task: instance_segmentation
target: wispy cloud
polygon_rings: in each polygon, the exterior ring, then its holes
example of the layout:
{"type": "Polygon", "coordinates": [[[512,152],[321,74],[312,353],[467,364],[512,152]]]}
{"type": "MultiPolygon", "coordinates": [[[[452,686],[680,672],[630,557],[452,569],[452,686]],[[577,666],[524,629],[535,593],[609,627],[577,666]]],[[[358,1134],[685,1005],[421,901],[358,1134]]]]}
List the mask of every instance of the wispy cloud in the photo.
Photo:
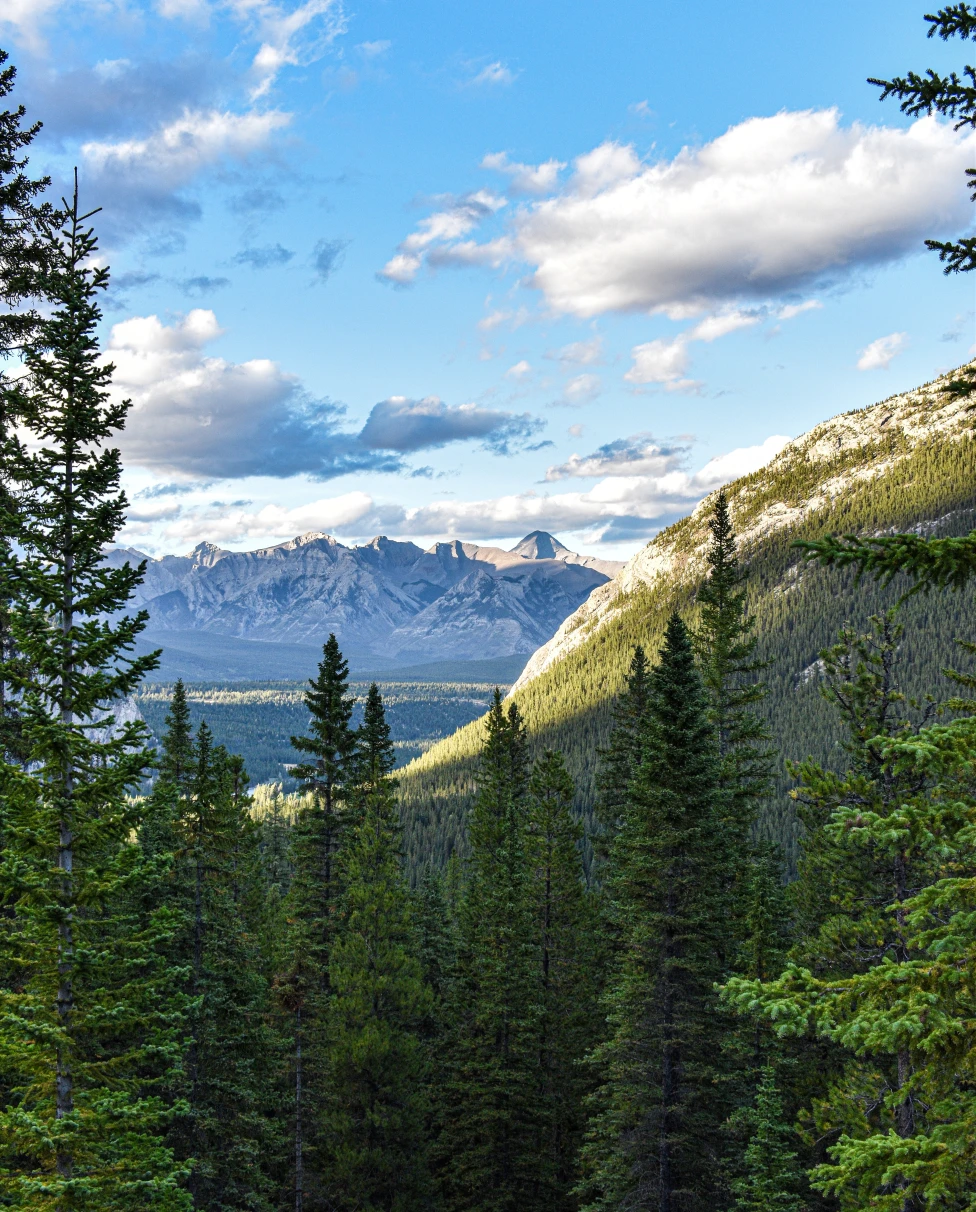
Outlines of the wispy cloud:
{"type": "Polygon", "coordinates": [[[897,332],[877,339],[861,350],[857,365],[857,370],[864,371],[882,369],[887,369],[893,359],[907,347],[909,337],[903,332],[897,332]]]}

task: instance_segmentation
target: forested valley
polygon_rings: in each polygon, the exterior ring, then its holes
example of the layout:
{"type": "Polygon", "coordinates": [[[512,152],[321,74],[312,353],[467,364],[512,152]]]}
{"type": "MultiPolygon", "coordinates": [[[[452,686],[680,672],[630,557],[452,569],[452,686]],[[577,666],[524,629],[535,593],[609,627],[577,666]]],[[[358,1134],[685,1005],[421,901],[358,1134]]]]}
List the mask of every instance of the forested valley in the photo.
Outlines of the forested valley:
{"type": "MultiPolygon", "coordinates": [[[[26,167],[34,128],[16,108],[0,113],[0,346],[14,368],[0,383],[0,1208],[207,1212],[804,1212],[976,1209],[976,680],[965,668],[976,647],[962,635],[948,683],[909,686],[917,595],[969,595],[976,570],[976,535],[860,534],[803,537],[799,556],[822,577],[898,580],[910,596],[843,626],[818,656],[815,705],[839,740],[830,763],[776,750],[764,709],[777,673],[762,651],[750,607],[754,570],[740,556],[734,512],[724,491],[708,499],[706,570],[694,593],[673,596],[652,645],[629,644],[605,744],[590,746],[594,810],[583,819],[568,757],[556,746],[532,746],[520,701],[495,690],[477,732],[470,796],[447,843],[406,854],[404,834],[427,826],[415,801],[400,801],[387,709],[376,683],[355,694],[334,634],[302,693],[291,772],[298,794],[253,793],[248,758],[219,743],[179,682],[167,695],[157,751],[143,722],[115,717],[151,676],[158,658],[134,653],[147,617],[126,611],[141,569],[103,560],[125,519],[117,436],[129,405],[113,402],[97,332],[108,274],[78,190],[55,209],[26,167]],[[795,830],[767,827],[781,757],[786,757],[795,830]]],[[[976,117],[976,90],[914,78],[884,86],[906,104],[976,117]]],[[[944,401],[969,401],[975,385],[969,366],[938,388],[944,401]]],[[[945,34],[976,32],[976,18],[964,4],[939,18],[945,34]]],[[[976,268],[976,245],[938,245],[952,269],[976,268]]],[[[0,98],[13,91],[14,71],[0,60],[0,98]]]]}

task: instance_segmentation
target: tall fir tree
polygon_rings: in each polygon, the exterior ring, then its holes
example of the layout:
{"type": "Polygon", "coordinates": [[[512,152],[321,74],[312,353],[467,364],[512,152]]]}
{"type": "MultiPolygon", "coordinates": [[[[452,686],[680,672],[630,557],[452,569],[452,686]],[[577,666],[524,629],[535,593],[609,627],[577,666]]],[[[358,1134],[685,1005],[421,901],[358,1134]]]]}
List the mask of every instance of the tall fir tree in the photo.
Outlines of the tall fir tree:
{"type": "MultiPolygon", "coordinates": [[[[40,123],[25,125],[26,112],[23,105],[0,111],[0,509],[8,519],[0,528],[0,543],[6,550],[13,539],[19,496],[11,474],[23,451],[17,429],[20,394],[16,380],[8,378],[2,364],[18,353],[37,330],[39,317],[36,307],[43,288],[38,277],[44,258],[43,224],[54,219],[50,206],[39,202],[39,196],[50,183],[48,178],[32,178],[28,172],[28,149],[40,130],[40,123]]],[[[18,699],[7,679],[0,674],[0,755],[15,761],[25,758],[18,699]]],[[[5,580],[5,564],[0,563],[0,669],[11,668],[17,657],[9,618],[11,591],[5,580]]],[[[0,102],[9,97],[15,87],[16,69],[8,63],[8,55],[0,49],[0,102]]]]}
{"type": "Polygon", "coordinates": [[[809,1135],[828,1147],[813,1154],[812,1185],[846,1212],[867,1207],[902,1212],[931,1207],[966,1208],[976,1181],[976,1163],[970,1146],[976,1132],[976,1103],[969,1078],[976,1070],[976,1049],[965,1027],[972,992],[963,992],[959,977],[976,955],[965,922],[971,925],[976,854],[972,827],[976,814],[970,781],[976,729],[972,715],[946,724],[932,724],[923,705],[913,712],[894,682],[894,659],[902,644],[900,630],[890,616],[875,619],[870,634],[845,633],[840,644],[823,653],[827,695],[840,709],[848,727],[847,772],[828,771],[811,761],[798,764],[798,798],[808,833],[795,894],[800,934],[783,975],[765,982],[734,978],[728,994],[750,1013],[765,1013],[780,1036],[821,1040],[820,1081],[810,1082],[809,1135]]]}
{"type": "Polygon", "coordinates": [[[624,689],[615,702],[613,709],[613,725],[608,746],[598,751],[596,818],[598,827],[593,839],[598,874],[606,861],[625,809],[627,791],[640,765],[641,741],[647,723],[649,699],[649,666],[643,647],[637,644],[632,657],[624,689]]]}
{"type": "Polygon", "coordinates": [[[176,1063],[181,1029],[176,975],[159,956],[167,910],[140,926],[125,920],[125,896],[143,877],[139,848],[130,843],[145,810],[131,797],[150,764],[144,725],[115,723],[114,710],[157,660],[130,655],[147,616],[120,616],[142,576],[142,567],[107,568],[102,554],[122,525],[126,500],[119,490],[120,458],[110,439],[124,426],[128,403],[115,403],[108,392],[113,368],[102,363],[95,332],[100,316],[98,297],[109,281],[76,189],[62,226],[42,220],[43,257],[36,289],[51,305],[25,344],[13,408],[31,439],[6,465],[19,493],[18,509],[4,511],[3,532],[17,542],[0,552],[10,608],[10,631],[19,659],[6,662],[1,675],[19,699],[23,730],[22,761],[0,761],[0,799],[5,847],[0,873],[4,901],[13,909],[13,928],[3,934],[6,968],[19,972],[15,988],[4,994],[0,1039],[4,1083],[14,1094],[2,1115],[3,1197],[8,1206],[37,1208],[184,1208],[183,1171],[163,1142],[165,1107],[145,1085],[146,1075],[176,1063]]]}
{"type": "Polygon", "coordinates": [[[280,1045],[269,1023],[270,989],[268,966],[259,949],[264,898],[257,829],[248,812],[247,780],[242,761],[214,744],[210,730],[203,721],[188,749],[186,698],[174,693],[169,728],[163,738],[162,772],[152,797],[159,803],[158,815],[168,819],[175,855],[171,878],[160,890],[167,904],[182,910],[183,928],[175,941],[173,959],[187,970],[188,1042],[182,1076],[172,1093],[185,1104],[168,1137],[179,1158],[193,1163],[188,1185],[196,1208],[224,1212],[234,1209],[272,1209],[281,1151],[275,1063],[280,1060],[280,1045]]]}
{"type": "Polygon", "coordinates": [[[743,1175],[734,1184],[736,1199],[733,1212],[804,1212],[805,1205],[799,1193],[803,1177],[795,1149],[796,1135],[784,1112],[783,1101],[776,1081],[776,1066],[768,1060],[762,1068],[754,1104],[748,1115],[750,1136],[743,1160],[743,1175]]]}
{"type": "Polygon", "coordinates": [[[582,1153],[584,1176],[579,1188],[588,1209],[598,1212],[622,1207],[689,1212],[721,1207],[719,1192],[724,1122],[730,1109],[717,1078],[723,1025],[713,985],[722,975],[718,937],[725,924],[717,918],[723,875],[713,842],[723,814],[719,764],[708,702],[687,629],[677,615],[670,616],[659,663],[650,675],[650,701],[639,770],[629,789],[622,822],[611,851],[606,892],[622,944],[605,999],[610,1038],[592,1053],[601,1081],[582,1153]]]}
{"type": "Polygon", "coordinates": [[[539,1203],[554,1210],[575,1208],[573,1193],[577,1157],[585,1121],[584,1100],[592,1085],[592,1073],[581,1062],[598,1040],[601,1024],[595,897],[585,889],[582,859],[583,825],[573,817],[574,786],[561,754],[547,749],[534,765],[528,787],[527,845],[536,933],[539,940],[541,1003],[539,1039],[542,1136],[538,1169],[546,1188],[539,1203]]]}
{"type": "Polygon", "coordinates": [[[539,1170],[542,1136],[540,1097],[540,1022],[542,1010],[539,976],[539,942],[535,928],[529,860],[526,851],[526,794],[528,778],[525,731],[516,704],[506,710],[497,689],[488,716],[478,778],[478,790],[469,825],[470,850],[459,920],[458,954],[445,1011],[447,1036],[443,1050],[444,1077],[439,1093],[437,1154],[443,1197],[447,1209],[492,1212],[525,1212],[546,1202],[547,1183],[539,1170]]]}
{"type": "Polygon", "coordinates": [[[309,798],[295,825],[293,843],[294,871],[286,907],[289,929],[287,966],[278,983],[280,1003],[291,1019],[293,1074],[293,1184],[295,1212],[306,1212],[308,1191],[321,1186],[320,1162],[321,1146],[315,1125],[320,1121],[326,1046],[324,1035],[329,989],[329,970],[340,892],[338,855],[353,816],[348,793],[356,754],[356,736],[350,725],[354,701],[348,692],[348,664],[343,658],[334,634],[330,634],[315,678],[310,680],[304,701],[310,712],[309,736],[292,737],[292,746],[310,757],[291,771],[309,798]]]}
{"type": "Polygon", "coordinates": [[[356,822],[340,856],[342,890],[337,931],[330,958],[325,1104],[321,1127],[325,1207],[352,1212],[406,1212],[428,1206],[431,1195],[426,1146],[427,1048],[422,1032],[431,1007],[431,991],[424,981],[410,893],[402,863],[399,816],[392,771],[394,755],[381,698],[374,682],[368,693],[354,757],[356,822]]]}

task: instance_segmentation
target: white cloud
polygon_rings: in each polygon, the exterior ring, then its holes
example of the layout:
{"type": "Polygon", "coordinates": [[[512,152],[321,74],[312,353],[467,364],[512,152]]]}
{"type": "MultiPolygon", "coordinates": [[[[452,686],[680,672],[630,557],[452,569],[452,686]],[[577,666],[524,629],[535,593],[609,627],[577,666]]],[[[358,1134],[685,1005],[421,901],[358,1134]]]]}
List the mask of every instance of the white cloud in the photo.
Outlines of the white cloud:
{"type": "Polygon", "coordinates": [[[0,26],[8,24],[14,27],[29,48],[36,50],[40,49],[42,44],[40,29],[49,13],[62,6],[62,0],[5,0],[0,8],[0,26]]]}
{"type": "Polygon", "coordinates": [[[515,74],[504,64],[500,61],[495,61],[487,65],[473,77],[470,83],[476,86],[481,85],[497,86],[511,84],[515,78],[515,74]]]}
{"type": "Polygon", "coordinates": [[[709,343],[721,337],[744,328],[755,326],[765,318],[763,313],[759,311],[746,312],[739,310],[731,310],[705,317],[687,333],[686,340],[695,340],[709,343]]]}
{"type": "Polygon", "coordinates": [[[639,434],[605,444],[588,456],[573,454],[564,464],[549,466],[545,478],[548,483],[571,478],[591,478],[629,476],[647,476],[660,477],[683,467],[687,460],[689,449],[687,445],[666,446],[659,444],[650,434],[639,434]]]}
{"type": "Polygon", "coordinates": [[[521,414],[484,409],[473,403],[450,406],[434,395],[417,401],[396,395],[374,406],[357,440],[368,450],[410,452],[439,447],[455,441],[481,439],[484,447],[496,454],[508,454],[514,448],[521,447],[544,428],[544,423],[527,413],[521,414]]]}
{"type": "Polygon", "coordinates": [[[695,483],[707,491],[753,472],[764,466],[782,450],[791,439],[784,435],[773,435],[759,445],[737,449],[714,458],[707,463],[694,477],[695,483]]]}
{"type": "Polygon", "coordinates": [[[378,40],[374,41],[368,41],[358,44],[357,49],[367,58],[376,58],[385,54],[391,47],[393,43],[389,40],[378,40]]]}
{"type": "Polygon", "coordinates": [[[603,358],[603,341],[601,337],[595,337],[589,340],[574,342],[567,345],[558,350],[554,355],[548,355],[566,364],[577,365],[597,365],[601,363],[603,358]]]}
{"type": "Polygon", "coordinates": [[[599,376],[591,373],[584,373],[573,377],[568,381],[563,390],[563,402],[573,406],[580,406],[591,402],[600,392],[602,384],[599,376]]]}
{"type": "Polygon", "coordinates": [[[374,509],[373,499],[362,491],[353,491],[333,498],[323,498],[291,509],[271,503],[259,510],[249,510],[245,507],[219,506],[188,513],[164,528],[163,534],[167,540],[190,547],[203,540],[220,543],[251,537],[262,539],[281,539],[312,531],[336,532],[346,530],[357,523],[374,509]]]}
{"type": "MultiPolygon", "coordinates": [[[[608,142],[577,158],[572,177],[555,196],[520,206],[511,218],[506,255],[531,267],[531,281],[553,311],[586,318],[613,311],[665,312],[675,319],[764,301],[842,277],[863,266],[887,262],[922,248],[923,238],[960,231],[971,216],[963,172],[976,154],[976,131],[960,131],[932,116],[904,128],[842,126],[836,109],[749,118],[700,148],[685,148],[672,159],[643,164],[631,147],[608,142]]],[[[465,261],[477,260],[469,249],[465,261]]]]}
{"type": "Polygon", "coordinates": [[[263,0],[231,0],[231,5],[238,15],[254,23],[262,43],[253,61],[252,72],[255,81],[251,95],[255,99],[264,95],[271,89],[282,67],[307,65],[321,57],[337,36],[345,31],[347,24],[340,0],[309,0],[290,10],[263,0]]]}
{"type": "Polygon", "coordinates": [[[481,167],[507,174],[511,179],[510,192],[526,194],[544,194],[550,192],[557,184],[560,171],[567,166],[564,162],[552,159],[538,165],[529,165],[517,162],[510,162],[506,152],[486,154],[481,163],[481,167]]]}
{"type": "Polygon", "coordinates": [[[264,475],[280,477],[304,473],[319,479],[361,469],[394,470],[402,465],[398,456],[366,449],[356,438],[337,429],[345,411],[340,406],[309,400],[297,378],[267,359],[254,359],[239,364],[206,355],[203,348],[222,334],[213,311],[196,308],[169,326],[154,315],[132,318],[113,326],[105,358],[116,364],[112,390],[118,398],[131,398],[133,405],[118,441],[126,463],[160,473],[202,479],[264,475]]]}
{"type": "Polygon", "coordinates": [[[179,117],[163,125],[146,137],[115,141],[90,141],[81,146],[89,189],[102,200],[112,200],[112,212],[124,211],[128,223],[136,225],[163,211],[187,209],[177,198],[178,191],[190,184],[199,173],[226,160],[245,161],[257,152],[266,150],[275,135],[290,123],[291,115],[275,110],[240,114],[224,111],[186,109],[179,117]]]}
{"type": "Polygon", "coordinates": [[[506,377],[518,380],[530,373],[532,369],[531,365],[528,361],[523,359],[512,366],[505,372],[506,377]]]}
{"type": "Polygon", "coordinates": [[[687,338],[680,336],[670,340],[661,338],[635,346],[632,350],[634,364],[624,376],[626,381],[636,384],[661,383],[667,384],[683,381],[688,364],[687,338]]]}
{"type": "Polygon", "coordinates": [[[894,357],[904,350],[908,342],[907,334],[903,332],[897,332],[877,339],[861,350],[856,369],[863,371],[879,369],[887,369],[894,357]]]}
{"type": "Polygon", "coordinates": [[[650,118],[654,113],[646,99],[630,105],[628,108],[631,113],[640,118],[645,119],[650,118]]]}
{"type": "Polygon", "coordinates": [[[441,245],[455,257],[463,258],[463,245],[455,243],[485,219],[506,205],[506,200],[484,189],[451,201],[448,207],[429,216],[420,223],[417,229],[402,242],[396,255],[387,262],[378,276],[396,285],[406,285],[413,281],[423,262],[423,255],[433,245],[441,245]]]}

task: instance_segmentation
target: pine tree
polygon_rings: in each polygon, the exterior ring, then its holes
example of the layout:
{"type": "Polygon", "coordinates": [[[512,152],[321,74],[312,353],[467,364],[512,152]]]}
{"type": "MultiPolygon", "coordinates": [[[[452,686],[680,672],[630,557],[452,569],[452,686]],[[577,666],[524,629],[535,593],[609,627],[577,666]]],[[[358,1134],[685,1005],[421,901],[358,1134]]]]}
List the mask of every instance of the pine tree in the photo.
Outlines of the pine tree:
{"type": "MultiPolygon", "coordinates": [[[[40,129],[39,123],[24,127],[25,108],[0,110],[0,364],[16,354],[37,331],[38,313],[35,306],[43,286],[38,277],[44,258],[43,223],[55,219],[51,206],[38,202],[38,197],[50,183],[48,178],[31,178],[27,173],[27,151],[40,129]]],[[[8,378],[0,365],[0,545],[6,550],[16,530],[19,501],[11,473],[23,452],[17,430],[20,395],[16,381],[8,378]]],[[[0,755],[15,761],[25,758],[18,700],[6,678],[0,672],[0,755]]],[[[17,661],[9,619],[11,591],[5,580],[4,564],[0,564],[0,671],[17,661]]],[[[0,101],[9,96],[15,87],[16,68],[6,65],[8,55],[0,49],[0,101]]]]}
{"type": "Polygon", "coordinates": [[[10,608],[10,631],[20,659],[5,664],[2,676],[21,702],[23,762],[0,761],[0,799],[5,848],[0,874],[4,901],[13,907],[13,928],[2,935],[5,969],[19,972],[15,988],[4,994],[0,1038],[4,1084],[14,1095],[0,1119],[5,1159],[0,1186],[9,1207],[184,1209],[183,1172],[163,1143],[166,1108],[146,1083],[176,1061],[181,1027],[175,975],[159,957],[168,918],[164,910],[140,924],[126,919],[126,897],[144,877],[139,849],[130,843],[144,810],[128,796],[140,785],[150,761],[143,725],[114,723],[113,709],[156,663],[155,657],[129,657],[146,615],[120,616],[141,576],[141,568],[108,569],[102,555],[122,524],[126,498],[119,492],[119,451],[107,445],[124,424],[128,404],[109,401],[110,366],[102,365],[95,332],[100,316],[97,298],[109,275],[97,265],[96,243],[74,192],[63,228],[42,221],[43,260],[36,288],[52,305],[25,345],[14,410],[32,439],[7,466],[19,494],[19,509],[3,518],[7,535],[17,541],[0,552],[10,608]]]}
{"type": "Polygon", "coordinates": [[[333,633],[329,635],[315,679],[310,679],[305,701],[311,715],[309,736],[291,738],[294,747],[312,758],[291,770],[312,800],[300,814],[294,830],[293,849],[294,872],[286,908],[289,924],[288,965],[278,984],[281,1005],[292,1019],[294,1175],[294,1212],[304,1212],[306,1192],[320,1182],[308,1165],[310,1155],[314,1164],[320,1147],[312,1127],[321,1118],[318,1101],[323,1085],[325,1015],[329,992],[329,968],[341,887],[337,861],[344,834],[348,831],[353,816],[347,792],[356,756],[356,737],[350,725],[354,700],[348,694],[348,668],[333,633]]]}
{"type": "Polygon", "coordinates": [[[395,760],[379,692],[373,683],[367,698],[355,753],[357,822],[340,855],[342,889],[338,927],[330,958],[325,1107],[321,1128],[327,1207],[370,1212],[404,1212],[427,1205],[429,1193],[426,1150],[426,1046],[421,1033],[431,1005],[431,994],[423,979],[410,894],[403,869],[394,781],[389,776],[395,760]]]}
{"type": "Polygon", "coordinates": [[[776,1067],[767,1062],[762,1069],[754,1106],[749,1114],[750,1139],[744,1158],[745,1176],[735,1183],[735,1212],[803,1212],[805,1206],[798,1193],[802,1175],[793,1144],[796,1134],[785,1117],[782,1100],[776,1081],[776,1067]]]}
{"type": "Polygon", "coordinates": [[[608,746],[598,751],[599,769],[597,780],[596,816],[599,828],[593,839],[594,849],[601,866],[607,859],[626,804],[627,792],[640,764],[640,742],[646,725],[649,699],[649,668],[644,649],[639,644],[634,650],[624,690],[614,704],[612,732],[608,746]]]}
{"type": "Polygon", "coordinates": [[[241,759],[214,745],[209,727],[202,721],[194,741],[187,731],[188,717],[182,687],[169,716],[169,728],[163,738],[162,772],[152,796],[159,816],[166,819],[176,857],[170,878],[159,891],[166,903],[182,912],[183,927],[175,941],[172,957],[187,973],[187,993],[190,1000],[188,1044],[181,1080],[174,1085],[172,1097],[185,1100],[185,1110],[176,1120],[169,1137],[178,1157],[193,1163],[189,1186],[196,1209],[271,1209],[275,1171],[282,1147],[277,1127],[275,1064],[279,1059],[279,1043],[269,1025],[270,989],[268,966],[259,949],[264,901],[258,829],[248,813],[247,778],[241,759]]]}
{"type": "Polygon", "coordinates": [[[445,1204],[449,1210],[476,1209],[491,1212],[527,1212],[545,1200],[546,1185],[540,1181],[539,1159],[541,1151],[539,942],[535,932],[529,864],[526,852],[526,790],[528,778],[524,725],[514,703],[506,712],[497,689],[489,713],[469,831],[470,847],[463,903],[460,908],[458,954],[445,1013],[447,1038],[443,1049],[444,1079],[439,1095],[437,1155],[445,1204]]]}
{"type": "Polygon", "coordinates": [[[454,963],[456,946],[455,927],[450,908],[444,876],[429,863],[424,868],[415,896],[415,915],[418,938],[419,955],[425,982],[431,988],[436,1015],[447,993],[447,986],[454,963]]]}
{"type": "Polygon", "coordinates": [[[538,1171],[549,1187],[541,1202],[552,1209],[573,1208],[572,1187],[585,1118],[583,1102],[592,1085],[590,1071],[580,1063],[599,1038],[600,1021],[595,898],[585,890],[582,859],[583,826],[571,815],[575,789],[560,753],[548,750],[536,761],[529,783],[527,823],[529,864],[531,869],[535,927],[540,943],[541,1015],[540,1019],[541,1103],[543,1110],[543,1139],[538,1171]]]}
{"type": "Polygon", "coordinates": [[[717,919],[722,873],[713,853],[713,837],[721,819],[720,769],[706,697],[687,630],[676,614],[670,617],[659,663],[650,676],[650,700],[639,771],[630,788],[624,817],[611,852],[607,884],[609,902],[622,943],[605,1002],[611,1038],[592,1053],[601,1081],[582,1154],[584,1175],[580,1190],[592,1212],[629,1207],[669,1211],[717,1208],[723,1124],[730,1109],[716,1080],[723,1025],[713,987],[722,974],[718,945],[723,923],[717,919]]]}
{"type": "Polygon", "coordinates": [[[876,619],[867,637],[848,632],[837,647],[824,652],[827,696],[839,707],[848,725],[848,770],[840,775],[809,762],[799,764],[799,800],[809,834],[795,895],[801,932],[783,975],[765,982],[732,979],[728,993],[745,1011],[765,1014],[780,1036],[822,1040],[821,1080],[813,1089],[808,1119],[812,1136],[831,1143],[812,1173],[812,1185],[847,1210],[872,1208],[911,1212],[927,1207],[963,1208],[976,1183],[976,1164],[970,1147],[976,1131],[976,1102],[968,1075],[976,1072],[976,1050],[964,1024],[969,1019],[970,983],[959,979],[976,958],[971,936],[975,865],[971,763],[976,752],[976,725],[972,716],[937,726],[924,706],[912,711],[894,682],[894,658],[901,645],[901,633],[890,616],[876,619]]]}

